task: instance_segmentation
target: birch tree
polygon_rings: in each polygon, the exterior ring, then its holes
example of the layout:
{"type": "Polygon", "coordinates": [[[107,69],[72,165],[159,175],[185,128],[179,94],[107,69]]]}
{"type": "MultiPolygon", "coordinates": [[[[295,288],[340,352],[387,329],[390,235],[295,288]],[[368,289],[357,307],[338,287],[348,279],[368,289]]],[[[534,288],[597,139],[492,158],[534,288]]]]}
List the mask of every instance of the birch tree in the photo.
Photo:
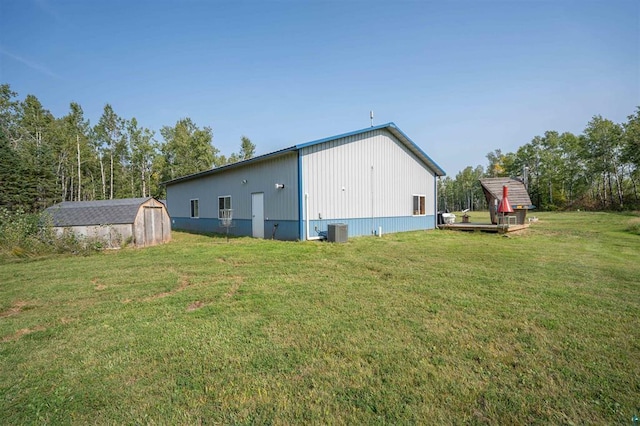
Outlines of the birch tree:
{"type": "Polygon", "coordinates": [[[152,170],[155,159],[158,154],[158,144],[153,138],[154,134],[150,129],[138,127],[137,119],[133,118],[127,122],[127,131],[131,153],[132,176],[136,177],[135,181],[139,183],[136,189],[138,192],[134,196],[138,194],[143,197],[150,196],[152,188],[152,170]]]}
{"type": "Polygon", "coordinates": [[[75,190],[75,199],[79,201],[82,197],[83,180],[82,171],[84,159],[89,156],[89,145],[88,141],[90,128],[89,121],[84,119],[84,113],[82,108],[78,103],[72,102],[70,105],[68,114],[62,118],[63,123],[65,130],[65,136],[69,146],[73,147],[74,169],[76,181],[75,190]]]}
{"type": "Polygon", "coordinates": [[[98,123],[94,128],[96,137],[99,144],[99,151],[103,192],[103,197],[106,197],[106,183],[103,159],[105,153],[109,158],[109,199],[113,199],[114,195],[114,170],[115,166],[114,162],[117,157],[118,151],[124,141],[123,136],[123,121],[114,111],[110,104],[106,104],[102,115],[98,123]]]}

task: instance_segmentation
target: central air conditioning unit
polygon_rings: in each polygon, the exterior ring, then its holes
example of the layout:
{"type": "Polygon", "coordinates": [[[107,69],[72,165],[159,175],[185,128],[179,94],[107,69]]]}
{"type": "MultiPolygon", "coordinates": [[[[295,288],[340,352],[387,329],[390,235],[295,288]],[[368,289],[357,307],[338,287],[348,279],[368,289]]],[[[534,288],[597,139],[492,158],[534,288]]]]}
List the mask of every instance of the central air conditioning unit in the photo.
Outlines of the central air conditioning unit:
{"type": "Polygon", "coordinates": [[[336,242],[340,243],[347,242],[348,238],[348,228],[347,224],[341,223],[337,223],[333,224],[329,224],[328,227],[327,241],[332,242],[336,242]]]}

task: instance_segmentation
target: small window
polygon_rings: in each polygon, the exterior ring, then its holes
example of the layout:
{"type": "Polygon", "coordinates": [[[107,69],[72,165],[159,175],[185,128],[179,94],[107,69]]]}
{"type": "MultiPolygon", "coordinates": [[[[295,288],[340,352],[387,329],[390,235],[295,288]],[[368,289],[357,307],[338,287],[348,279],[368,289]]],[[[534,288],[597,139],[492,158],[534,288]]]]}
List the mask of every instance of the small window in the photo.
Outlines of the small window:
{"type": "Polygon", "coordinates": [[[226,217],[223,213],[224,210],[229,210],[232,208],[231,203],[231,196],[220,196],[219,198],[218,196],[219,208],[219,214],[218,218],[221,219],[224,217],[226,217]]]}
{"type": "Polygon", "coordinates": [[[197,199],[193,199],[191,200],[190,201],[190,210],[191,218],[199,218],[199,200],[197,199]]]}
{"type": "Polygon", "coordinates": [[[415,216],[424,215],[426,214],[425,207],[426,197],[423,195],[414,195],[413,198],[413,215],[415,216]]]}

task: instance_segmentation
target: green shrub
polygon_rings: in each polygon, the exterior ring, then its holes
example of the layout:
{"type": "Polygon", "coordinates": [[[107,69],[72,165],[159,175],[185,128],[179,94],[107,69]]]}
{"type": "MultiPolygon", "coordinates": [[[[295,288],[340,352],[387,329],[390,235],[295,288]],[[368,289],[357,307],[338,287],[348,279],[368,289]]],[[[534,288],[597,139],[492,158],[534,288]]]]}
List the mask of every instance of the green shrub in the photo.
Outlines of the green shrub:
{"type": "Polygon", "coordinates": [[[627,227],[627,231],[634,234],[639,235],[640,235],[640,218],[635,218],[631,220],[630,220],[627,227]]]}
{"type": "Polygon", "coordinates": [[[38,246],[41,244],[38,237],[39,231],[39,215],[31,214],[27,214],[20,210],[12,212],[5,208],[0,208],[0,248],[4,251],[8,252],[15,256],[24,256],[34,251],[38,251],[38,246]]]}
{"type": "Polygon", "coordinates": [[[85,255],[103,249],[106,244],[98,238],[86,238],[69,231],[65,231],[59,235],[54,230],[49,216],[45,214],[28,214],[21,210],[13,212],[5,208],[0,208],[0,254],[12,257],[23,257],[56,253],[65,253],[85,255]]]}

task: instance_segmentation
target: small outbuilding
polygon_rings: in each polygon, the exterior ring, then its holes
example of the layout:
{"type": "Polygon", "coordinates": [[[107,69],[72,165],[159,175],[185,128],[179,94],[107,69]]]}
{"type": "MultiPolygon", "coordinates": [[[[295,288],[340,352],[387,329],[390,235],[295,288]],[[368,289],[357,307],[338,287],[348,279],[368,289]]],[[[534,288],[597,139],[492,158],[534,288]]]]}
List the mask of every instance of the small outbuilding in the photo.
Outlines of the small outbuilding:
{"type": "Polygon", "coordinates": [[[506,177],[500,177],[498,178],[487,178],[479,179],[488,204],[492,224],[498,224],[498,213],[497,215],[498,206],[503,197],[503,188],[505,185],[508,189],[508,200],[514,212],[507,215],[516,219],[514,224],[520,225],[524,225],[526,220],[526,215],[528,210],[535,208],[532,204],[527,190],[523,182],[518,179],[506,177]]]}
{"type": "Polygon", "coordinates": [[[171,239],[171,230],[170,219],[165,204],[152,197],[136,198],[58,203],[44,211],[49,215],[54,231],[60,235],[66,232],[72,232],[81,237],[101,239],[111,248],[121,247],[125,242],[133,243],[137,247],[146,247],[166,242],[171,239]]]}

